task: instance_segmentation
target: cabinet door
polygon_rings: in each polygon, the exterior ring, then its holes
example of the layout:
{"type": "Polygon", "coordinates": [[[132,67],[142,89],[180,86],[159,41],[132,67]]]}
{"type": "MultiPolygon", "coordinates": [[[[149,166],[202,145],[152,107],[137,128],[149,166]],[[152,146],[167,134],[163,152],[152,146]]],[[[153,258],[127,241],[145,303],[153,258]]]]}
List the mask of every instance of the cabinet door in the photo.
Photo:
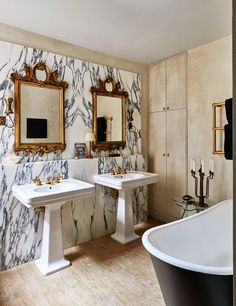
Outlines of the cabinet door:
{"type": "Polygon", "coordinates": [[[167,215],[174,217],[180,217],[181,211],[179,207],[177,206],[173,200],[174,197],[180,197],[186,194],[186,175],[187,177],[186,168],[186,111],[184,108],[179,110],[172,110],[167,113],[167,211],[167,215]]]}
{"type": "Polygon", "coordinates": [[[159,174],[159,179],[158,183],[149,186],[149,205],[148,209],[154,217],[159,215],[165,213],[166,209],[166,116],[167,112],[158,112],[154,113],[150,113],[149,116],[149,171],[159,174]]]}
{"type": "Polygon", "coordinates": [[[166,64],[166,103],[167,109],[177,109],[186,107],[186,54],[183,54],[167,59],[166,64]]]}
{"type": "Polygon", "coordinates": [[[165,61],[163,61],[152,66],[149,70],[149,111],[152,112],[163,110],[165,107],[165,101],[166,97],[165,92],[165,61]]]}

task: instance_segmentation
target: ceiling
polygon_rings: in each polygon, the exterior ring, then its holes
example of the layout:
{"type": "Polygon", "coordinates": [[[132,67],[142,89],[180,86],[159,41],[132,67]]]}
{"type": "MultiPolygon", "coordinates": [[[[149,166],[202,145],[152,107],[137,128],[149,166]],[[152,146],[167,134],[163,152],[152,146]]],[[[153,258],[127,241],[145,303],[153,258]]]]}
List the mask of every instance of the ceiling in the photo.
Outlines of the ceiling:
{"type": "Polygon", "coordinates": [[[141,63],[149,64],[159,60],[231,34],[232,30],[231,21],[232,17],[232,0],[42,0],[38,1],[26,0],[0,0],[0,22],[71,43],[115,56],[141,63]]]}

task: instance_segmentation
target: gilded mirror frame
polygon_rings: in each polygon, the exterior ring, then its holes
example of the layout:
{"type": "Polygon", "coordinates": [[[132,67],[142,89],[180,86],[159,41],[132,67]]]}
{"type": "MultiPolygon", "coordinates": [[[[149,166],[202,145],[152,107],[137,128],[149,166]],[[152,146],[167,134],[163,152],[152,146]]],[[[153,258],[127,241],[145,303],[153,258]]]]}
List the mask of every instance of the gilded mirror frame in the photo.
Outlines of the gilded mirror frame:
{"type": "Polygon", "coordinates": [[[120,82],[115,82],[112,77],[108,77],[103,81],[99,78],[97,86],[91,87],[90,92],[92,93],[93,105],[93,133],[95,133],[95,140],[92,145],[93,150],[97,150],[99,151],[104,150],[104,151],[122,148],[124,148],[126,143],[126,99],[128,96],[128,92],[124,90],[121,90],[120,82]],[[121,98],[122,108],[122,120],[121,125],[122,133],[122,137],[121,141],[110,141],[98,142],[97,139],[97,96],[103,96],[117,98],[121,98]],[[111,86],[111,91],[106,87],[111,86]]]}
{"type": "Polygon", "coordinates": [[[56,70],[51,72],[44,62],[39,62],[32,68],[26,64],[23,65],[23,75],[17,72],[12,73],[10,77],[14,84],[14,91],[15,113],[15,139],[14,148],[13,148],[16,153],[23,151],[26,155],[30,153],[37,154],[41,156],[46,153],[54,152],[58,150],[62,151],[66,148],[65,139],[65,130],[64,107],[64,92],[67,87],[68,89],[68,83],[64,81],[58,81],[58,73],[56,70]],[[21,85],[26,85],[34,87],[38,87],[50,89],[56,89],[60,91],[59,98],[59,113],[60,123],[60,141],[58,142],[46,143],[42,142],[28,143],[22,143],[21,140],[21,85]],[[37,79],[37,71],[43,71],[45,75],[45,79],[41,80],[37,79]]]}

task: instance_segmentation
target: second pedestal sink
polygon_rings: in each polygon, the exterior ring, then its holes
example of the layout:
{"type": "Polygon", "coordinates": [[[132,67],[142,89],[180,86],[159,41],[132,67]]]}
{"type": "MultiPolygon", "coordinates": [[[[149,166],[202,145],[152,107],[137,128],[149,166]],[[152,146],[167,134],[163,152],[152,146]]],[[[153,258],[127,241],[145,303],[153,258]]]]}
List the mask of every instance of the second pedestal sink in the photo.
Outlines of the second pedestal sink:
{"type": "Polygon", "coordinates": [[[133,215],[132,202],[131,195],[132,189],[149,184],[157,183],[158,179],[158,174],[137,171],[133,171],[125,174],[121,174],[113,175],[109,173],[106,174],[94,175],[95,183],[109,187],[119,190],[118,206],[117,213],[116,231],[111,237],[120,243],[125,244],[140,237],[135,234],[134,230],[133,215]]]}
{"type": "Polygon", "coordinates": [[[69,266],[70,262],[64,257],[63,250],[61,224],[61,206],[65,204],[69,200],[93,196],[95,191],[94,185],[75,179],[67,179],[58,184],[38,186],[34,184],[29,184],[17,186],[16,185],[12,188],[14,197],[24,204],[27,208],[36,208],[41,206],[45,207],[43,238],[41,256],[35,263],[43,275],[48,275],[69,266]]]}

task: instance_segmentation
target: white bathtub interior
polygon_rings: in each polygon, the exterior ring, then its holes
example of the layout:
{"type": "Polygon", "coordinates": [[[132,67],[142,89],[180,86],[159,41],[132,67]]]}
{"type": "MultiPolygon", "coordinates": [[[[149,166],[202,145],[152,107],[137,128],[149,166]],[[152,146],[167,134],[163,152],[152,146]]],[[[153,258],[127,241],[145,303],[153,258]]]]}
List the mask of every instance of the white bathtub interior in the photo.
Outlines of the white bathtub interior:
{"type": "Polygon", "coordinates": [[[149,230],[144,235],[143,240],[151,254],[164,261],[176,266],[199,272],[217,274],[232,274],[233,253],[232,249],[233,245],[232,216],[232,208],[233,210],[232,200],[226,200],[196,215],[149,230]]]}

